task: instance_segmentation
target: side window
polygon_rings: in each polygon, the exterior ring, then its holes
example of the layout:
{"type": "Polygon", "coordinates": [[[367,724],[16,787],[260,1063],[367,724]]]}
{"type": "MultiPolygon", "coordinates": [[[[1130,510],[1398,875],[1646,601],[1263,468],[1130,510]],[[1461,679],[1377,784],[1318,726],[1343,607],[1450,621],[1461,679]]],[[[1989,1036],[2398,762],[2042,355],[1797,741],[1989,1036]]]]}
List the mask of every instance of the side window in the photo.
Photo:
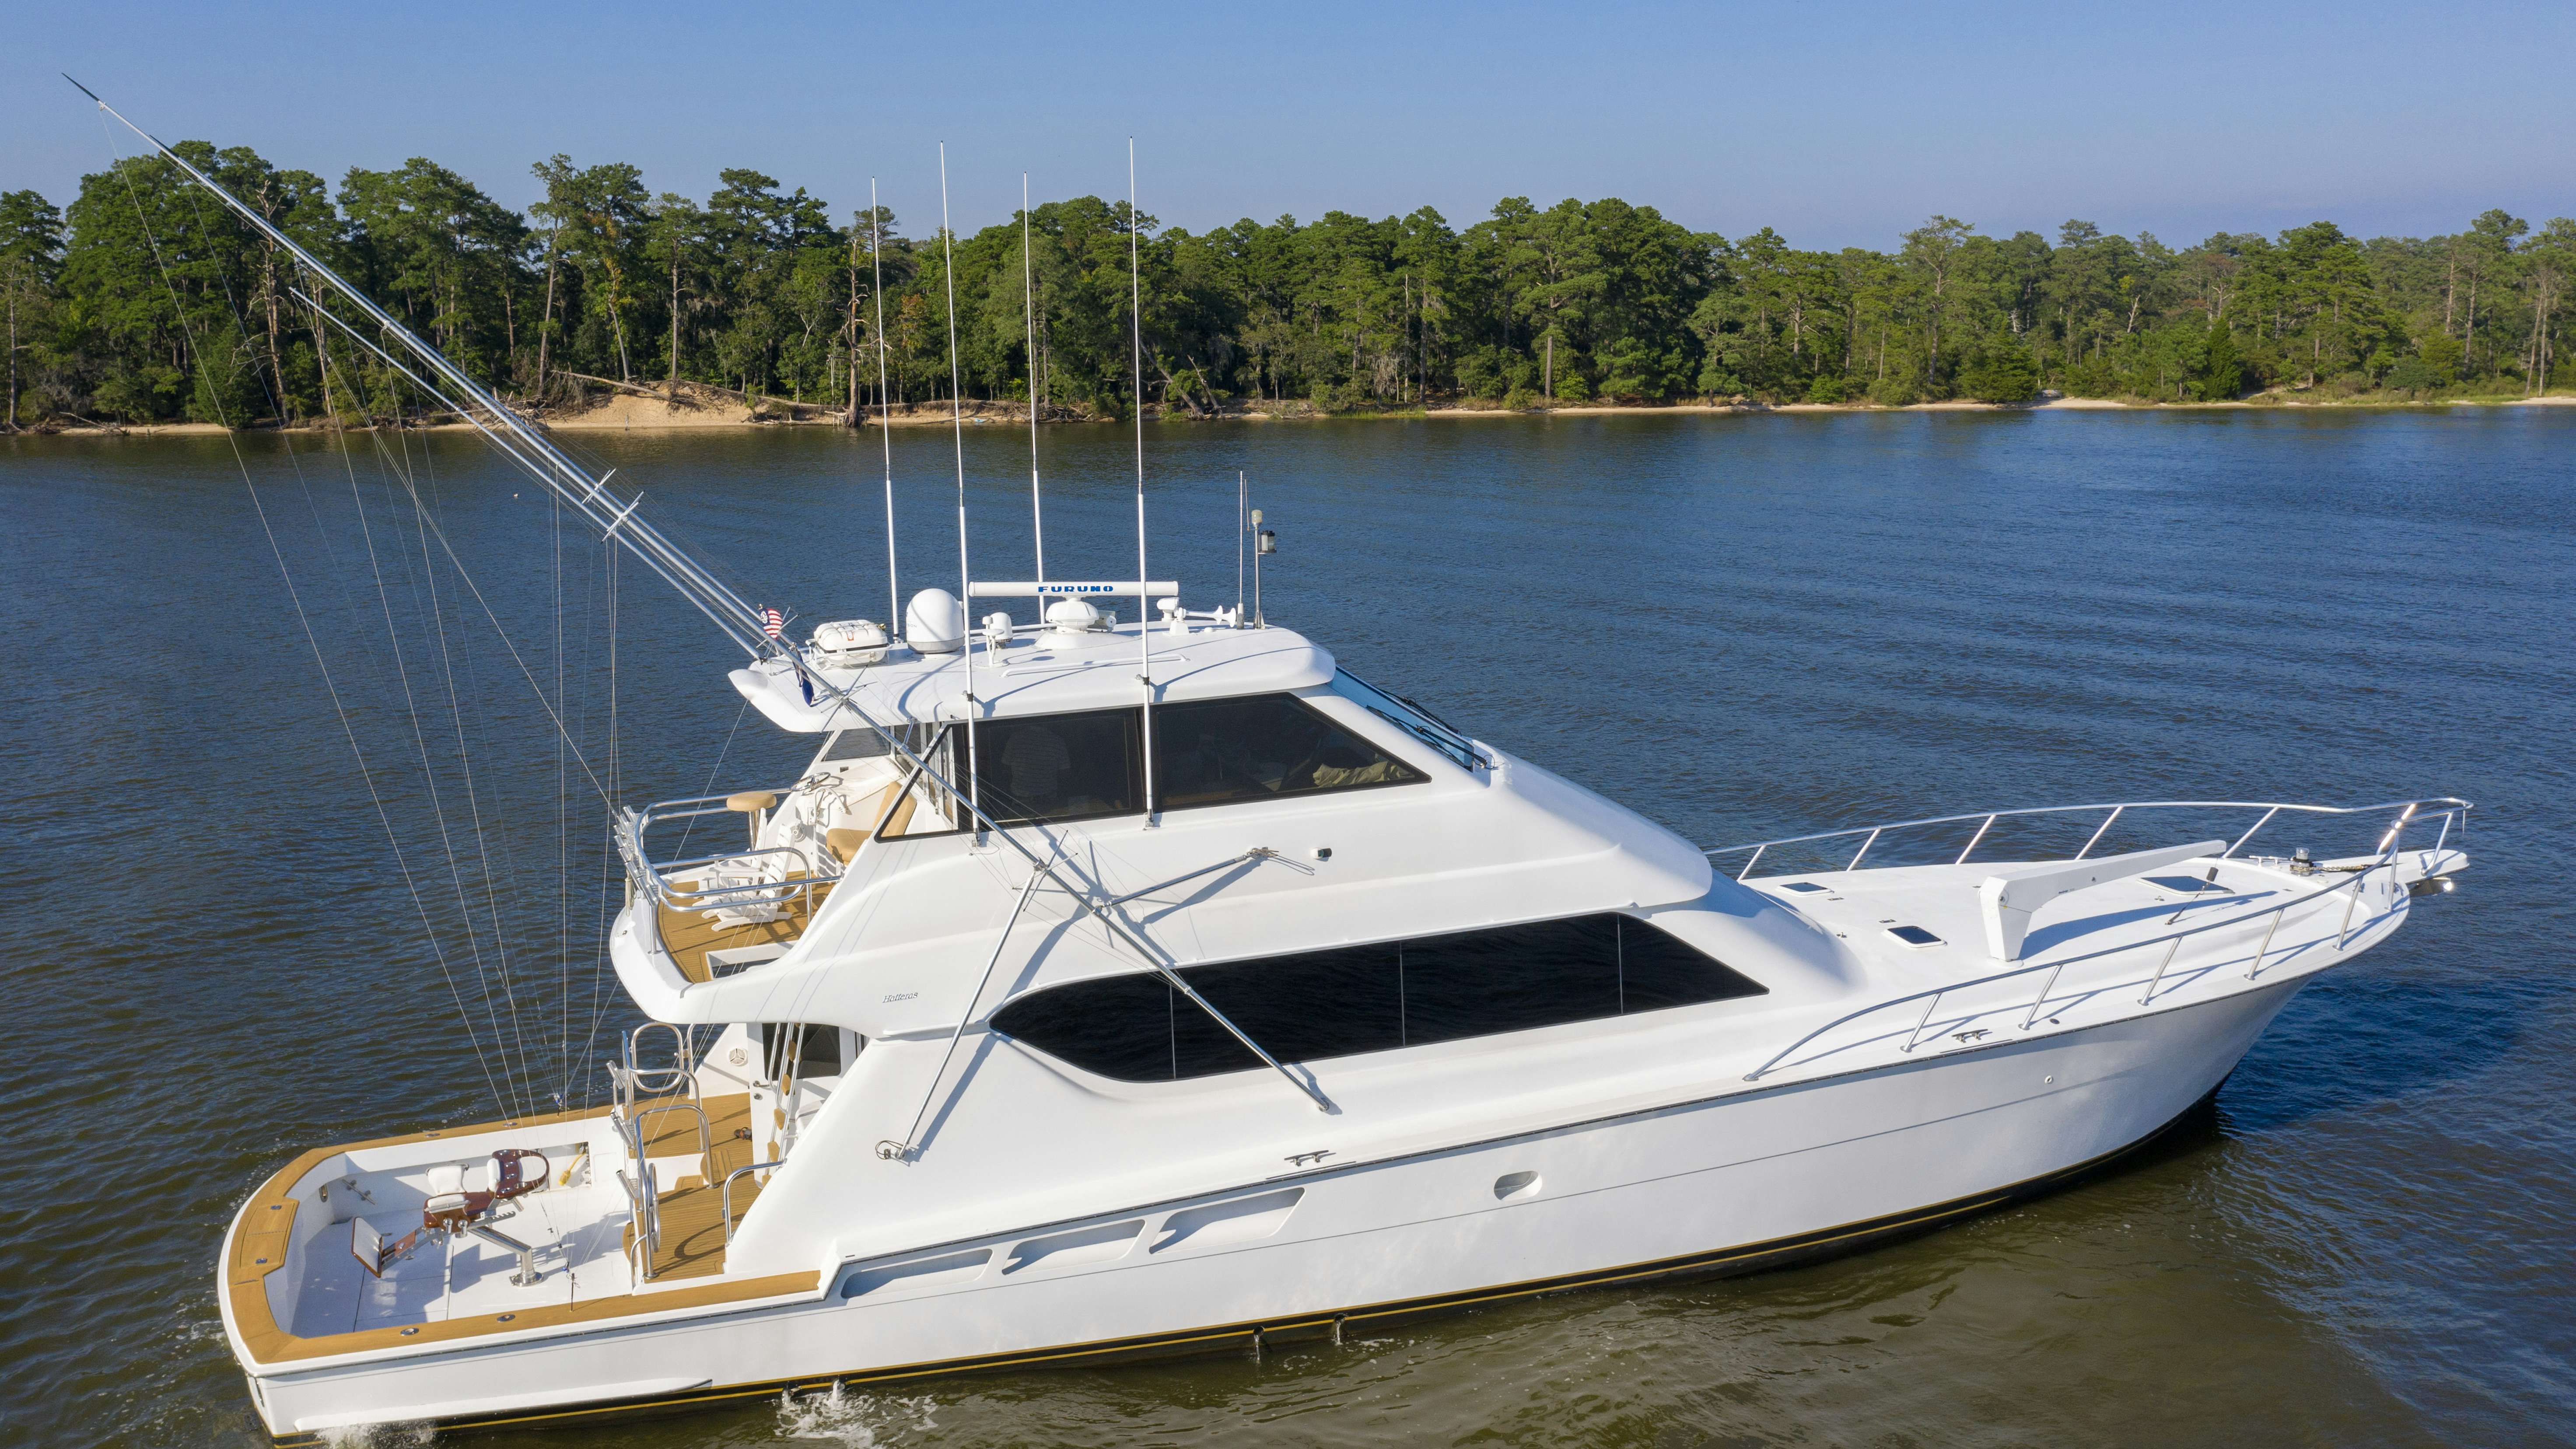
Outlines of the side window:
{"type": "Polygon", "coordinates": [[[1424,938],[1404,943],[1401,950],[1408,1045],[1438,1042],[1620,1015],[1616,917],[1596,915],[1424,938]]]}
{"type": "MultiPolygon", "coordinates": [[[[974,740],[978,804],[1001,826],[1142,812],[1143,798],[1140,709],[1125,708],[1082,713],[978,722],[974,740]]],[[[954,748],[966,747],[963,728],[951,728],[954,748]]]]}
{"type": "Polygon", "coordinates": [[[1647,922],[1624,916],[1613,916],[1618,928],[1622,1013],[1635,1013],[1764,994],[1766,990],[1728,967],[1647,922]]]}
{"type": "Polygon", "coordinates": [[[1379,689],[1345,670],[1336,670],[1335,683],[1336,690],[1443,754],[1461,767],[1471,771],[1488,762],[1469,738],[1412,700],[1379,689]]]}
{"type": "Polygon", "coordinates": [[[1293,695],[1264,695],[1157,706],[1153,718],[1155,779],[1158,806],[1168,809],[1421,781],[1422,773],[1341,727],[1293,695]]]}
{"type": "MultiPolygon", "coordinates": [[[[888,756],[893,753],[885,735],[872,727],[860,726],[837,732],[818,757],[815,765],[888,756]]],[[[923,724],[899,724],[891,727],[892,732],[916,753],[928,747],[935,735],[937,727],[923,724]]]]}
{"type": "Polygon", "coordinates": [[[841,1032],[837,1027],[807,1023],[799,1033],[787,1024],[761,1023],[758,1028],[763,1045],[765,1072],[769,1080],[776,1081],[791,1077],[800,1079],[839,1075],[843,1069],[841,1032]]]}
{"type": "MultiPolygon", "coordinates": [[[[1401,1047],[1406,1041],[1398,946],[1390,943],[1191,968],[1182,973],[1190,985],[1279,1060],[1316,1060],[1401,1047]]],[[[1260,1067],[1260,1061],[1196,1005],[1172,991],[1176,1006],[1176,1075],[1186,1078],[1260,1067]]]]}
{"type": "Polygon", "coordinates": [[[1177,1075],[1174,1040],[1178,1009],[1185,1008],[1205,1020],[1196,1007],[1183,1001],[1158,974],[1142,971],[1039,991],[1011,1002],[992,1018],[993,1028],[1094,1074],[1124,1081],[1170,1081],[1177,1075]]]}
{"type": "MultiPolygon", "coordinates": [[[[1281,1061],[1312,1061],[1764,994],[1765,988],[1652,925],[1616,912],[1193,968],[1181,972],[1193,988],[1281,1061]]],[[[1178,1080],[1259,1068],[1259,1060],[1192,1003],[1153,974],[1136,973],[1054,987],[1011,1002],[993,1017],[993,1029],[1087,1071],[1128,1082],[1178,1080]]]]}
{"type": "MultiPolygon", "coordinates": [[[[911,784],[902,798],[894,801],[881,829],[882,839],[938,834],[961,828],[967,812],[929,775],[920,775],[907,767],[903,775],[911,784]]],[[[925,751],[921,752],[936,777],[954,780],[956,756],[962,751],[963,727],[947,725],[925,751]]]]}

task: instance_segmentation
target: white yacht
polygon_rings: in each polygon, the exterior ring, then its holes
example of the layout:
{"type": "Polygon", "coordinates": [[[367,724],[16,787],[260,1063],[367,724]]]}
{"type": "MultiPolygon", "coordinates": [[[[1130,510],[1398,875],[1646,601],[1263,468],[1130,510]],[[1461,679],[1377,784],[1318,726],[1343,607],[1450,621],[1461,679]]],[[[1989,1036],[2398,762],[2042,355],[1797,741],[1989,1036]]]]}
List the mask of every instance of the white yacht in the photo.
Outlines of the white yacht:
{"type": "MultiPolygon", "coordinates": [[[[817,740],[812,767],[791,785],[629,811],[619,825],[630,891],[612,938],[617,975],[642,1012],[608,1109],[317,1148],[283,1167],[244,1205],[224,1247],[224,1318],[263,1418],[279,1437],[370,1423],[533,1424],[979,1369],[1101,1363],[1165,1352],[1243,1352],[1561,1288],[1754,1269],[1854,1248],[2038,1193],[2146,1141],[2214,1090],[2303,983],[2378,943],[2462,866],[2456,800],[2374,807],[2380,849],[2323,861],[2249,854],[2243,836],[2047,862],[1978,859],[1980,845],[2018,826],[2071,820],[2090,832],[2212,806],[2098,806],[1920,822],[1826,838],[1852,857],[1822,872],[1754,873],[1814,839],[1711,852],[1352,676],[1295,631],[1210,621],[1156,627],[1151,704],[1138,697],[1139,627],[1090,625],[1086,601],[1057,600],[1057,628],[960,653],[891,647],[867,666],[770,659],[733,676],[768,718],[817,740]],[[652,850],[674,821],[740,811],[751,827],[740,853],[664,862],[652,850]],[[1945,832],[1944,863],[1870,867],[1866,857],[1945,832]]],[[[2249,823],[2339,813],[2263,804],[2249,823]]]]}
{"type": "Polygon", "coordinates": [[[902,627],[847,619],[792,643],[546,440],[274,231],[272,237],[412,354],[419,382],[479,421],[498,448],[681,592],[751,656],[730,682],[772,724],[814,744],[799,778],[620,813],[626,887],[610,940],[616,976],[647,1022],[624,1040],[604,1106],[314,1148],[282,1166],[240,1208],[221,1249],[221,1316],[261,1420],[281,1442],[374,1424],[543,1425],[949,1373],[1264,1349],[1530,1294],[1780,1265],[1931,1227],[2056,1186],[2147,1141],[2213,1092],[2302,985],[2383,941],[2461,869],[2466,802],[2444,798],[2363,808],[2187,802],[1983,813],[1709,851],[1346,670],[1316,641],[1229,610],[1185,610],[1169,581],[980,583],[915,596],[902,627]],[[2347,854],[2279,853],[2291,825],[2360,831],[2347,854]],[[1036,617],[969,619],[976,600],[1012,598],[1036,617]]]}

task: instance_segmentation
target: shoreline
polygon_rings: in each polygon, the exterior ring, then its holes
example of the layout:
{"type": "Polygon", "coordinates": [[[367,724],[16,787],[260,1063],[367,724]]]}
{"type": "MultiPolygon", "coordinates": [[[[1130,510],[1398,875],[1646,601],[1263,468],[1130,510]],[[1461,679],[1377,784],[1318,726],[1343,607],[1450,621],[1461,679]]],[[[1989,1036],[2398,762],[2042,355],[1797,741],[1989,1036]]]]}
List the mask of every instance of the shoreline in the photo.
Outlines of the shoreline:
{"type": "MultiPolygon", "coordinates": [[[[1151,408],[1147,415],[1160,421],[1278,423],[1326,421],[1700,415],[1847,414],[1948,412],[2271,411],[2413,411],[2466,408],[2576,407],[2576,391],[2517,398],[2470,398],[2403,401],[2348,399],[2310,402],[2275,395],[2246,400],[2170,403],[2063,397],[2016,404],[1946,401],[1894,406],[1870,404],[1692,402],[1654,405],[1589,404],[1528,409],[1451,405],[1338,412],[1256,405],[1211,416],[1151,408]]],[[[756,431],[786,428],[849,427],[837,413],[787,417],[760,414],[740,403],[722,407],[619,395],[578,413],[537,421],[546,432],[756,431]]],[[[335,430],[320,423],[236,429],[209,422],[103,424],[85,421],[76,425],[24,429],[12,436],[218,436],[234,433],[320,434],[335,430]]],[[[1010,400],[969,400],[962,422],[971,426],[1027,425],[1028,408],[1010,400]]],[[[953,415],[940,404],[909,404],[882,423],[899,428],[950,426],[953,415]]],[[[404,424],[402,431],[474,431],[474,424],[452,419],[404,424]]],[[[1067,417],[1044,419],[1048,426],[1119,422],[1123,419],[1067,417]]],[[[863,429],[881,425],[872,408],[859,426],[863,429]]],[[[349,424],[339,431],[372,431],[378,424],[349,424]]]]}

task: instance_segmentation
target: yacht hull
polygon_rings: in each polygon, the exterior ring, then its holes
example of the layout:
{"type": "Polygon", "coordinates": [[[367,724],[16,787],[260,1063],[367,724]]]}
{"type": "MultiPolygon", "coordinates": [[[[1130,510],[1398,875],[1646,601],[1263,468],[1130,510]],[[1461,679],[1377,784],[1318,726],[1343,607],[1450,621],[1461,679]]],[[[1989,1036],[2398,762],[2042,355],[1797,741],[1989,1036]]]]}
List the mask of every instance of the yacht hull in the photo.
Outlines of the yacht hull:
{"type": "Polygon", "coordinates": [[[1743,1273],[1851,1251],[2052,1190],[2152,1139],[2216,1089],[2302,982],[2294,979],[2087,1028],[1396,1159],[1299,1174],[1213,1195],[844,1265],[818,1300],[707,1317],[259,1376],[253,1395],[280,1442],[310,1442],[321,1429],[366,1421],[533,1427],[952,1373],[1113,1362],[1160,1355],[1238,1351],[1378,1329],[1394,1321],[1550,1292],[1676,1277],[1743,1273]]]}

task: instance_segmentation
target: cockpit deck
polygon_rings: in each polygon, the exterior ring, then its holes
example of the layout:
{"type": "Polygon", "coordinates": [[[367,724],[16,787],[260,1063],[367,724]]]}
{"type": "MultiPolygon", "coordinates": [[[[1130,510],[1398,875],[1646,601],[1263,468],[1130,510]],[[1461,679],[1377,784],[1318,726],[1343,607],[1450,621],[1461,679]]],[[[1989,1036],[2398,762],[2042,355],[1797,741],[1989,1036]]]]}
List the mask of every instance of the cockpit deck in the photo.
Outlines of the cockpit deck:
{"type": "MultiPolygon", "coordinates": [[[[376,1277],[348,1251],[330,1251],[340,1234],[323,1233],[325,1241],[307,1246],[288,1331],[301,1338],[324,1338],[376,1328],[441,1322],[624,1293],[632,1280],[620,1234],[626,1213],[614,1183],[553,1190],[532,1195],[493,1223],[497,1229],[533,1247],[540,1278],[532,1286],[514,1284],[515,1254],[466,1233],[429,1240],[376,1277]]],[[[388,1238],[399,1238],[420,1224],[417,1207],[364,1216],[369,1226],[388,1238]]]]}
{"type": "MultiPolygon", "coordinates": [[[[435,1131],[309,1152],[283,1169],[243,1208],[228,1246],[225,1276],[228,1313],[255,1359],[272,1362],[409,1346],[721,1302],[806,1293],[817,1281],[811,1273],[726,1281],[726,1179],[754,1161],[751,1096],[739,1093],[642,1097],[630,1109],[654,1180],[657,1233],[647,1282],[637,1282],[635,1204],[618,1175],[635,1176],[624,1130],[609,1113],[571,1113],[435,1131]],[[425,1206],[451,1185],[488,1186],[491,1155],[505,1149],[535,1150],[546,1157],[544,1181],[477,1220],[486,1231],[420,1232],[409,1252],[388,1252],[372,1267],[364,1255],[373,1244],[396,1244],[422,1227],[425,1206]],[[528,1248],[527,1280],[518,1254],[494,1234],[528,1248]]],[[[732,1179],[730,1226],[737,1228],[759,1195],[759,1172],[732,1179]]]]}

